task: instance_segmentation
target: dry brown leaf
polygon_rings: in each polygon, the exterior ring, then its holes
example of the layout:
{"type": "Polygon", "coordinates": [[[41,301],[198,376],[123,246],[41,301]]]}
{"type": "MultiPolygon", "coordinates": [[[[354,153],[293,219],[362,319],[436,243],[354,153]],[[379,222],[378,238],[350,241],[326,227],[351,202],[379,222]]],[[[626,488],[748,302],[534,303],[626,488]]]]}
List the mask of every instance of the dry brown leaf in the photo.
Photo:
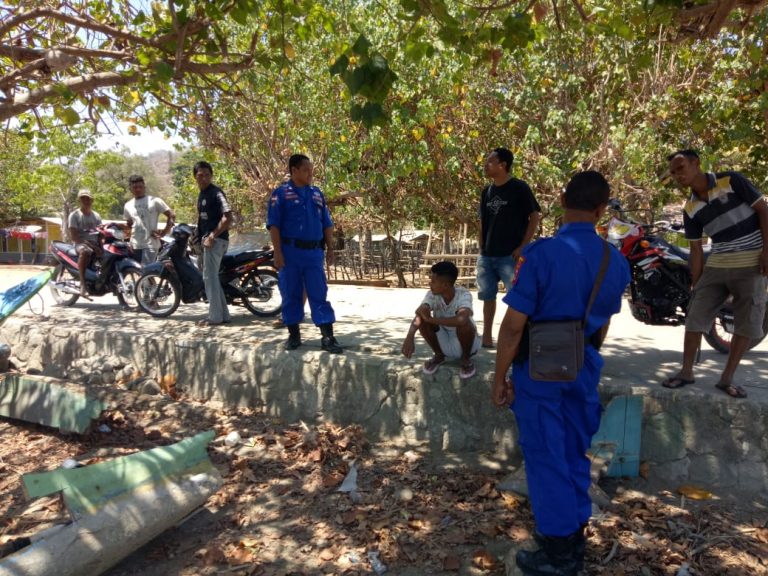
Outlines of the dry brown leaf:
{"type": "Polygon", "coordinates": [[[415,530],[421,530],[427,528],[429,523],[423,519],[413,518],[408,521],[409,527],[415,530]]]}
{"type": "Polygon", "coordinates": [[[249,563],[254,561],[255,557],[252,551],[248,549],[237,546],[231,546],[226,553],[226,558],[229,563],[233,565],[239,565],[249,563]]]}
{"type": "Polygon", "coordinates": [[[253,537],[244,537],[239,540],[239,545],[248,548],[255,548],[259,547],[261,543],[261,539],[253,537]]]}
{"type": "Polygon", "coordinates": [[[517,542],[530,540],[532,536],[529,530],[523,527],[519,526],[512,526],[506,530],[507,536],[512,540],[517,542]]]}
{"type": "Polygon", "coordinates": [[[322,483],[324,488],[330,488],[335,487],[340,484],[343,480],[345,475],[337,471],[333,471],[323,476],[322,483]]]}
{"type": "Polygon", "coordinates": [[[474,551],[473,556],[473,563],[479,568],[485,570],[489,570],[494,569],[496,565],[496,561],[494,557],[485,549],[474,551]]]}
{"type": "Polygon", "coordinates": [[[475,492],[474,496],[479,497],[487,497],[491,494],[493,487],[491,483],[487,482],[476,492],[475,492]]]}
{"type": "Polygon", "coordinates": [[[449,555],[444,558],[443,563],[443,569],[447,571],[459,571],[461,567],[461,560],[458,556],[454,555],[449,555]]]}
{"type": "Polygon", "coordinates": [[[214,544],[210,544],[205,548],[196,551],[195,556],[202,559],[205,565],[210,566],[226,563],[227,560],[225,555],[221,548],[214,544]]]}
{"type": "Polygon", "coordinates": [[[348,511],[341,513],[341,522],[345,525],[349,525],[353,524],[358,520],[357,515],[355,511],[348,511]]]}
{"type": "Polygon", "coordinates": [[[321,551],[319,555],[321,560],[326,561],[330,561],[334,559],[335,559],[336,555],[334,551],[330,548],[326,548],[321,551]]]}
{"type": "Polygon", "coordinates": [[[686,484],[678,487],[677,492],[682,495],[693,500],[707,500],[713,497],[712,493],[702,488],[692,485],[686,484]]]}

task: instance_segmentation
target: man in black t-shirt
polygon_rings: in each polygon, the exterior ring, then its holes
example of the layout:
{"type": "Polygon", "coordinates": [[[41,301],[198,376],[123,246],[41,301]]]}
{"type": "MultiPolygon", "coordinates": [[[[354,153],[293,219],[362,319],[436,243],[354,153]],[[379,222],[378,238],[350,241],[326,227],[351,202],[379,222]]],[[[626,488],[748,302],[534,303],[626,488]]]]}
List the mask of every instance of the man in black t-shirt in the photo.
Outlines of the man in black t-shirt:
{"type": "Polygon", "coordinates": [[[527,183],[510,175],[513,159],[513,153],[505,148],[496,148],[485,159],[484,174],[494,181],[482,190],[480,202],[480,253],[477,263],[478,298],[483,302],[483,323],[482,346],[486,348],[494,348],[492,336],[499,280],[508,291],[514,276],[515,267],[523,247],[530,242],[538,227],[540,220],[540,207],[527,183]]]}
{"type": "Polygon", "coordinates": [[[223,191],[212,183],[213,170],[209,162],[199,161],[194,165],[193,174],[200,191],[197,202],[198,219],[197,232],[203,246],[203,273],[206,295],[209,305],[208,318],[197,323],[208,326],[229,323],[231,319],[224,292],[219,279],[220,264],[228,246],[228,230],[232,221],[232,213],[223,191]]]}

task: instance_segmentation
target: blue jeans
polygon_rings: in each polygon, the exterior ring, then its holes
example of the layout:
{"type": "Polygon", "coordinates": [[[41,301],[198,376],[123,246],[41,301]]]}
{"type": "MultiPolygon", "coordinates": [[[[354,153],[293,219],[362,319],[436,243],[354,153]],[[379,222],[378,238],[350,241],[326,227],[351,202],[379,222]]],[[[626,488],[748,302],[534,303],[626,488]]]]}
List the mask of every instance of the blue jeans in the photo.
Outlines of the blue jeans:
{"type": "Polygon", "coordinates": [[[509,290],[515,273],[516,261],[513,256],[492,257],[480,255],[477,261],[477,270],[476,268],[478,291],[478,299],[482,301],[491,300],[495,300],[498,292],[498,285],[499,281],[503,282],[506,289],[509,290]]]}

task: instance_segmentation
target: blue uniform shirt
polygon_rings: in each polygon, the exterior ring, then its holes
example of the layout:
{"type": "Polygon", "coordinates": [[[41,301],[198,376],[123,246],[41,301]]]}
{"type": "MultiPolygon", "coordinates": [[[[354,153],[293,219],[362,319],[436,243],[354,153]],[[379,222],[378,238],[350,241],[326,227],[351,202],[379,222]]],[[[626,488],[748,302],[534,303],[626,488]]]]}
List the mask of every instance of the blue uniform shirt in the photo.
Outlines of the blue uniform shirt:
{"type": "MultiPolygon", "coordinates": [[[[518,263],[512,287],[503,300],[510,307],[528,316],[530,321],[570,320],[583,318],[602,259],[604,241],[596,234],[594,226],[589,223],[570,223],[562,226],[554,237],[539,240],[526,246],[518,263]]],[[[590,335],[607,323],[611,316],[620,311],[622,295],[630,279],[629,265],[623,255],[610,245],[610,263],[588,318],[585,334],[590,335]]]]}
{"type": "Polygon", "coordinates": [[[333,226],[329,211],[323,194],[320,189],[314,186],[297,187],[292,181],[288,181],[277,188],[272,192],[267,213],[267,228],[278,226],[281,237],[309,241],[319,241],[323,239],[325,229],[333,226]]]}

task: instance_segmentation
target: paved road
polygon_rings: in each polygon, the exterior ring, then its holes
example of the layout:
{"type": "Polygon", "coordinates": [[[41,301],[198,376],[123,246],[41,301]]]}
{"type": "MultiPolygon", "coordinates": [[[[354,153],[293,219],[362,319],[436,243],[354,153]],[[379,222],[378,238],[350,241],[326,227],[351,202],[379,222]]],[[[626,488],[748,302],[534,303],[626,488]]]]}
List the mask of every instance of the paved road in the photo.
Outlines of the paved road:
{"type": "MultiPolygon", "coordinates": [[[[285,332],[272,327],[272,319],[257,319],[241,306],[233,309],[233,324],[224,327],[198,328],[193,322],[205,316],[206,310],[204,304],[184,305],[169,319],[155,319],[143,314],[127,313],[120,310],[114,297],[95,298],[92,302],[79,302],[71,308],[62,308],[55,305],[48,289],[44,287],[41,298],[35,298],[16,314],[33,322],[36,314],[45,314],[61,322],[74,326],[90,323],[133,331],[164,332],[170,335],[185,335],[193,331],[205,332],[205,338],[235,342],[258,342],[279,345],[285,337],[285,332]]],[[[337,313],[336,333],[340,341],[351,352],[396,357],[409,322],[424,293],[424,289],[375,288],[335,285],[330,287],[329,297],[337,313]]],[[[625,304],[621,313],[614,318],[604,350],[605,364],[603,375],[605,381],[632,386],[654,386],[666,375],[676,370],[682,354],[683,328],[646,326],[634,320],[625,304]]],[[[738,381],[746,388],[751,400],[768,403],[768,339],[747,354],[737,375],[738,381]]],[[[718,378],[725,356],[714,351],[705,344],[697,370],[697,383],[690,388],[711,391],[718,378]]],[[[37,273],[39,269],[25,266],[0,266],[0,291],[37,273]]],[[[319,346],[319,332],[308,322],[302,328],[307,347],[319,346]]],[[[477,365],[480,371],[493,369],[493,351],[481,350],[477,365]]],[[[411,362],[420,363],[428,357],[428,348],[417,340],[417,351],[411,362]]],[[[504,307],[500,305],[495,324],[497,332],[504,307]]],[[[481,319],[481,304],[476,300],[476,318],[481,319]]]]}

